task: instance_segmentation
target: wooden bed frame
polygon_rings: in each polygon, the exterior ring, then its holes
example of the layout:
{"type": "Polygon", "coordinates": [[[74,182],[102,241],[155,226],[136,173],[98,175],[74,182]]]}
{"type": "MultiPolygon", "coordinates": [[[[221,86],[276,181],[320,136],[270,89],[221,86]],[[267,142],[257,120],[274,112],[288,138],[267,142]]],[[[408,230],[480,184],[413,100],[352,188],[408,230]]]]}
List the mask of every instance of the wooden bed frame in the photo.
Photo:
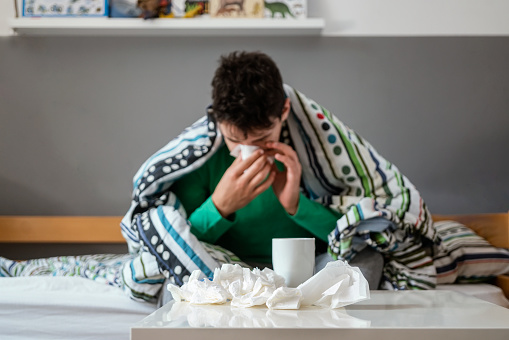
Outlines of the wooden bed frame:
{"type": "MultiPolygon", "coordinates": [[[[120,222],[122,217],[116,216],[0,216],[0,244],[5,243],[60,243],[79,244],[126,243],[120,231],[120,222]]],[[[496,247],[509,248],[509,212],[505,213],[461,215],[433,215],[434,221],[447,220],[453,220],[465,224],[496,247]]],[[[494,283],[503,290],[505,295],[509,298],[509,275],[499,275],[494,283]]]]}

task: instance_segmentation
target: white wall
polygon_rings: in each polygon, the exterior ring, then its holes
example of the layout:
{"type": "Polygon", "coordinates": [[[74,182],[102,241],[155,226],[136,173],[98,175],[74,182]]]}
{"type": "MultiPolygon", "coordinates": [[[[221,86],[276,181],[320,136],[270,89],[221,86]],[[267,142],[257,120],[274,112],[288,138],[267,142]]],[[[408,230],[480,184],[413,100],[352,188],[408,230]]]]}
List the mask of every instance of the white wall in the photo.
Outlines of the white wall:
{"type": "Polygon", "coordinates": [[[324,17],[326,21],[326,27],[324,33],[328,35],[384,36],[443,35],[450,36],[465,35],[469,36],[486,35],[509,35],[509,22],[507,14],[509,10],[509,2],[505,0],[317,0],[308,0],[310,16],[324,17]]]}
{"type": "Polygon", "coordinates": [[[0,3],[0,36],[5,36],[9,35],[13,32],[12,31],[8,25],[7,19],[9,18],[13,18],[15,16],[14,3],[12,0],[1,0],[0,3]]]}
{"type": "Polygon", "coordinates": [[[416,185],[434,213],[454,213],[507,211],[509,204],[509,159],[506,155],[509,142],[509,38],[337,38],[326,37],[248,38],[175,38],[20,37],[0,37],[0,214],[122,215],[129,206],[132,175],[148,156],[204,113],[210,97],[210,82],[219,55],[236,49],[261,50],[271,55],[281,68],[284,79],[329,109],[373,144],[379,152],[398,166],[416,185]]]}

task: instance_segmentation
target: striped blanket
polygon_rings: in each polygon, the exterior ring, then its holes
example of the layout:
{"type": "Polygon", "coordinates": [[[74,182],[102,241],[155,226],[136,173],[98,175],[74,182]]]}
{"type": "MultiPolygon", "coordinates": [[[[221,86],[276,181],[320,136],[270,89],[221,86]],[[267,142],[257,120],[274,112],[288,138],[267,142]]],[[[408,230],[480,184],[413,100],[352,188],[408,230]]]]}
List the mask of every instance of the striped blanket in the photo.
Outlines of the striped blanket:
{"type": "Polygon", "coordinates": [[[91,255],[69,256],[60,256],[22,261],[16,261],[0,257],[0,277],[46,276],[72,276],[81,277],[117,287],[123,287],[123,282],[120,275],[124,264],[132,259],[134,255],[128,254],[95,254],[91,255]]]}
{"type": "MultiPolygon", "coordinates": [[[[285,85],[285,91],[291,102],[291,112],[282,130],[282,142],[292,145],[298,154],[302,167],[302,191],[309,197],[343,214],[329,236],[329,251],[334,257],[349,260],[365,247],[369,246],[384,254],[385,260],[383,289],[430,289],[436,286],[436,273],[430,250],[436,238],[430,213],[414,185],[392,164],[386,160],[364,139],[345,125],[327,110],[291,87],[285,85]],[[361,223],[375,217],[382,217],[392,222],[385,227],[376,224],[371,228],[369,223],[361,223]]],[[[223,139],[215,123],[209,116],[205,116],[188,128],[149,158],[141,167],[134,177],[132,203],[121,224],[122,231],[133,257],[125,263],[122,272],[124,288],[133,298],[151,300],[157,295],[166,277],[178,285],[186,281],[193,270],[200,270],[203,276],[211,277],[215,269],[223,263],[242,263],[235,255],[219,247],[200,242],[191,232],[185,211],[171,190],[172,183],[205,163],[223,143],[223,139]]]]}

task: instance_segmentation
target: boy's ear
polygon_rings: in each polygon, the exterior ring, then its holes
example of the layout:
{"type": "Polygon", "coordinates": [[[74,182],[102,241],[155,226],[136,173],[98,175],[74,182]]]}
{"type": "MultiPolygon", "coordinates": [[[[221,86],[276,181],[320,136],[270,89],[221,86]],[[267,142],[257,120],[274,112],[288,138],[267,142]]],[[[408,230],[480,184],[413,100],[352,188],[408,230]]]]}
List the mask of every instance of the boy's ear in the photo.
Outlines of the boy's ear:
{"type": "Polygon", "coordinates": [[[281,122],[285,121],[288,117],[290,110],[291,107],[290,100],[289,98],[286,98],[285,101],[283,108],[283,110],[281,118],[281,122]]]}

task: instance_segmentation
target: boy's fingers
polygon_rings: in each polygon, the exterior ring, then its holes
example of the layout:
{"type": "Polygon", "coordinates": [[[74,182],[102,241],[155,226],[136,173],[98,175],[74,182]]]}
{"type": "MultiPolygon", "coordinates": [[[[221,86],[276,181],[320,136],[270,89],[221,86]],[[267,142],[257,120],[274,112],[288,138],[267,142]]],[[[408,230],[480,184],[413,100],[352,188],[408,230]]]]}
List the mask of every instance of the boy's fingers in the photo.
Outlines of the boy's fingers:
{"type": "Polygon", "coordinates": [[[237,157],[234,163],[237,161],[236,166],[236,172],[239,176],[243,174],[245,170],[247,170],[254,162],[260,158],[260,157],[264,152],[260,149],[261,150],[256,150],[253,154],[248,157],[248,158],[244,160],[243,161],[241,156],[237,157]]]}
{"type": "Polygon", "coordinates": [[[265,145],[270,149],[274,149],[279,151],[282,153],[286,154],[294,152],[293,148],[286,144],[278,142],[269,142],[265,145]]]}
{"type": "Polygon", "coordinates": [[[272,169],[272,166],[267,162],[264,166],[263,168],[256,172],[256,173],[252,178],[249,182],[256,186],[260,185],[267,177],[270,173],[272,169]]]}
{"type": "Polygon", "coordinates": [[[256,197],[257,196],[269,188],[273,183],[275,179],[276,175],[277,174],[273,171],[271,171],[268,178],[262,183],[256,187],[256,188],[253,193],[255,196],[256,197]]]}

